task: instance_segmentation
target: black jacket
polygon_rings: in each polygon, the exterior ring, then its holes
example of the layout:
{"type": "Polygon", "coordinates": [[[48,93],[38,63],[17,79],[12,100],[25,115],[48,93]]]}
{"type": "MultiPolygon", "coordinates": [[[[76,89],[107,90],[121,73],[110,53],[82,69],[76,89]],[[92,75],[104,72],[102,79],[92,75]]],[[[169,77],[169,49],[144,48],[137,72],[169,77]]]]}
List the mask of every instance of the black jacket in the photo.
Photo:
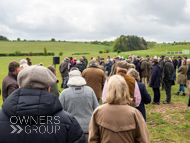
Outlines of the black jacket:
{"type": "Polygon", "coordinates": [[[182,59],[178,60],[178,69],[181,65],[181,60],[182,59]]]}
{"type": "Polygon", "coordinates": [[[135,68],[140,74],[140,61],[139,63],[136,59],[136,61],[133,61],[134,66],[135,64],[135,68]]]}
{"type": "Polygon", "coordinates": [[[164,64],[162,76],[164,82],[170,82],[170,79],[173,77],[174,73],[174,69],[173,65],[170,61],[166,61],[164,64]]]}
{"type": "Polygon", "coordinates": [[[144,104],[147,104],[151,102],[151,97],[146,89],[145,85],[143,83],[139,82],[138,83],[139,88],[141,95],[141,103],[140,104],[137,108],[142,114],[146,122],[146,112],[144,104]]]}
{"type": "Polygon", "coordinates": [[[175,71],[178,65],[178,61],[175,59],[176,60],[172,60],[172,61],[173,64],[175,71]]]}
{"type": "Polygon", "coordinates": [[[155,88],[159,88],[160,87],[161,77],[161,68],[159,64],[156,64],[152,66],[151,71],[149,85],[149,87],[155,88]]]}
{"type": "Polygon", "coordinates": [[[0,109],[0,142],[5,143],[5,142],[10,143],[75,143],[73,142],[80,143],[85,143],[83,132],[80,126],[76,120],[73,116],[66,112],[62,111],[62,106],[60,102],[57,97],[53,94],[49,92],[43,90],[29,89],[22,88],[14,91],[5,101],[2,106],[2,109],[0,109]]]}

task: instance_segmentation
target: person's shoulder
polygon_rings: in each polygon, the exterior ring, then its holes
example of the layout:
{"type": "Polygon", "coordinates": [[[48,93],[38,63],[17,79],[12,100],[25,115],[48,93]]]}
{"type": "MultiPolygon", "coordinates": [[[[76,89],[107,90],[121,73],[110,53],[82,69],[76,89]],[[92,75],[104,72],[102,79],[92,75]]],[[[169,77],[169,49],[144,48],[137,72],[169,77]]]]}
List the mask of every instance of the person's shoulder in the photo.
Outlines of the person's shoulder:
{"type": "Polygon", "coordinates": [[[77,123],[76,118],[75,120],[74,116],[69,113],[65,111],[62,110],[53,115],[55,119],[56,116],[57,120],[59,120],[61,124],[66,124],[70,125],[74,123],[74,122],[77,123]]]}
{"type": "Polygon", "coordinates": [[[61,92],[60,96],[66,95],[71,92],[71,87],[65,89],[61,92]]]}

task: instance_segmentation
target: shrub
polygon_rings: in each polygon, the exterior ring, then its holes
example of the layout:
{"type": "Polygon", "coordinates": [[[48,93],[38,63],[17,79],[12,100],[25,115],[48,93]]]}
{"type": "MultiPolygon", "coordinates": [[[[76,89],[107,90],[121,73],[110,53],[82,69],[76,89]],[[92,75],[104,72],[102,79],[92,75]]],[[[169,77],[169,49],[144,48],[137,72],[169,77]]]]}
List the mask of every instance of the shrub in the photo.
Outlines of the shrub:
{"type": "Polygon", "coordinates": [[[103,51],[99,51],[99,54],[103,53],[103,51]]]}
{"type": "Polygon", "coordinates": [[[105,49],[104,52],[105,53],[109,53],[109,49],[105,49]]]}
{"type": "Polygon", "coordinates": [[[47,49],[48,48],[44,47],[44,56],[47,56],[47,49]]]}
{"type": "Polygon", "coordinates": [[[63,54],[63,52],[59,52],[59,56],[62,56],[63,54]]]}
{"type": "Polygon", "coordinates": [[[121,50],[117,50],[117,54],[121,53],[121,50]]]}

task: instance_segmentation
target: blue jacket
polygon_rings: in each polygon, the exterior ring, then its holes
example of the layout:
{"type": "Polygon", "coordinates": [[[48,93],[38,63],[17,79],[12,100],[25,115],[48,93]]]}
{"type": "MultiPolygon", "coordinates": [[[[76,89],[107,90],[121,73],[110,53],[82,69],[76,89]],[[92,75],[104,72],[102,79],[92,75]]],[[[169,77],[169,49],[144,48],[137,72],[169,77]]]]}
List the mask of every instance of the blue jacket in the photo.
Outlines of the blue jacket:
{"type": "Polygon", "coordinates": [[[160,87],[161,77],[161,68],[159,64],[156,64],[152,66],[151,71],[149,85],[149,87],[155,88],[159,88],[160,87]]]}
{"type": "Polygon", "coordinates": [[[139,88],[141,95],[141,103],[140,104],[137,108],[142,114],[146,122],[146,112],[144,104],[147,104],[151,102],[151,97],[146,89],[145,85],[143,83],[139,82],[138,83],[139,88]]]}
{"type": "Polygon", "coordinates": [[[21,88],[16,90],[10,95],[8,97],[3,104],[0,110],[0,142],[15,143],[56,143],[85,143],[83,132],[80,126],[75,118],[70,114],[66,112],[62,111],[62,106],[58,98],[53,94],[44,90],[32,89],[21,88]]]}

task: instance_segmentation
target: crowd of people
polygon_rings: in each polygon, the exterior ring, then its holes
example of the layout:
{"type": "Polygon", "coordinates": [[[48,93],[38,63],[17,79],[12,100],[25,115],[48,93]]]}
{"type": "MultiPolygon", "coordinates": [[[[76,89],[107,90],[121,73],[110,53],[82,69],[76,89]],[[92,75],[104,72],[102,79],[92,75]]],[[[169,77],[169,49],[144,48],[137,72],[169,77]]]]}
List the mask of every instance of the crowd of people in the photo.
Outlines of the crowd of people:
{"type": "Polygon", "coordinates": [[[59,66],[59,71],[62,78],[61,88],[63,88],[60,94],[57,84],[58,80],[56,77],[56,70],[53,66],[44,67],[42,62],[38,65],[32,65],[30,58],[23,59],[19,62],[15,61],[11,61],[8,66],[8,75],[4,78],[2,86],[3,102],[2,108],[0,111],[0,142],[54,142],[83,143],[87,142],[91,143],[106,142],[113,143],[117,142],[121,143],[130,142],[142,142],[146,143],[150,142],[149,134],[146,123],[146,113],[145,104],[160,105],[160,90],[165,90],[167,99],[163,101],[163,104],[171,104],[171,86],[174,85],[176,80],[179,85],[179,89],[175,95],[179,95],[182,90],[182,96],[186,96],[185,87],[186,86],[190,95],[190,60],[186,57],[178,56],[178,61],[174,55],[171,60],[168,56],[156,57],[158,56],[150,57],[148,54],[145,58],[138,56],[130,55],[126,59],[119,56],[114,56],[112,60],[108,55],[105,60],[101,57],[95,58],[91,57],[89,63],[85,56],[81,57],[78,61],[76,58],[66,57],[59,66]],[[151,97],[147,90],[147,86],[151,87],[154,93],[152,103],[151,97]],[[14,134],[15,129],[14,124],[21,131],[14,134]],[[32,121],[22,123],[27,120],[32,119],[32,121]],[[52,132],[47,132],[52,126],[52,132]],[[178,78],[175,77],[177,72],[178,78]]]}

